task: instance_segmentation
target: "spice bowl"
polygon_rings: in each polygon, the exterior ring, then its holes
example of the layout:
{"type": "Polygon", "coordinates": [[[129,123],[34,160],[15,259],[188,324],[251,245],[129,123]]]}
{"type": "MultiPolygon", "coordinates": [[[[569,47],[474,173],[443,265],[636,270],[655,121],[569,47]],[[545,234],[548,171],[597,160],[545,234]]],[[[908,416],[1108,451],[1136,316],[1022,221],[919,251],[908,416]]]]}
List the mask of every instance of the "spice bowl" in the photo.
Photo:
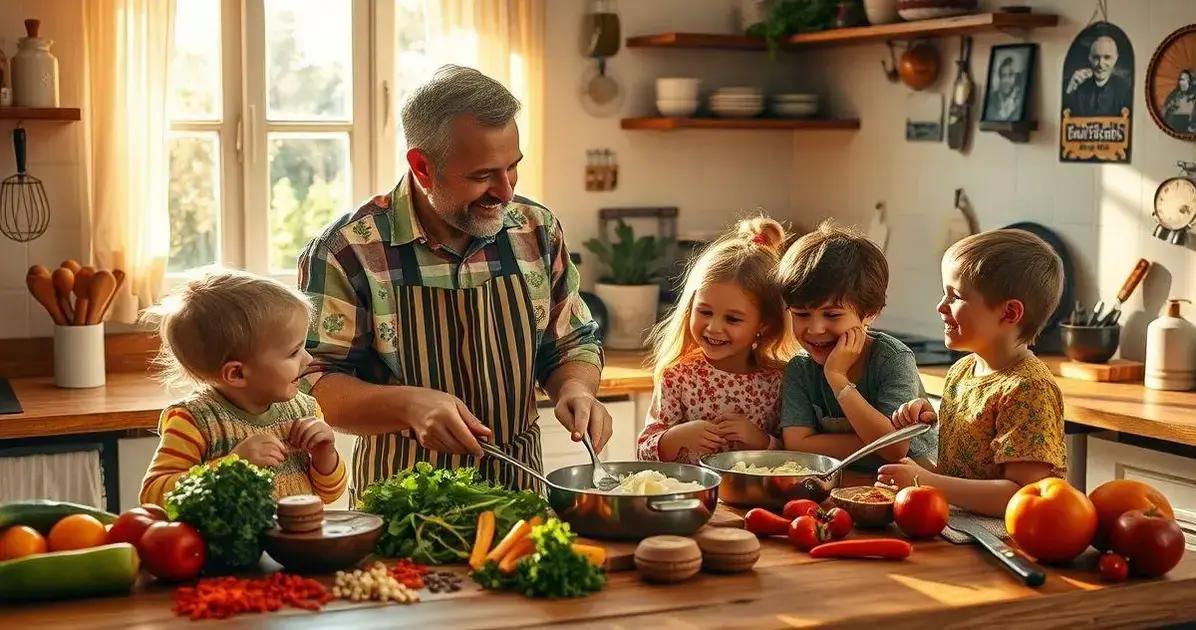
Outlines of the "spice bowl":
{"type": "Polygon", "coordinates": [[[853,524],[858,527],[872,529],[879,529],[887,527],[894,520],[893,509],[895,493],[889,489],[870,486],[853,486],[831,490],[830,499],[835,506],[847,511],[852,518],[853,524]]]}
{"type": "Polygon", "coordinates": [[[287,532],[278,527],[267,530],[263,537],[265,551],[277,562],[290,571],[323,573],[352,568],[371,553],[382,533],[384,521],[381,517],[361,512],[342,510],[325,511],[322,527],[317,530],[299,533],[287,532]]]}

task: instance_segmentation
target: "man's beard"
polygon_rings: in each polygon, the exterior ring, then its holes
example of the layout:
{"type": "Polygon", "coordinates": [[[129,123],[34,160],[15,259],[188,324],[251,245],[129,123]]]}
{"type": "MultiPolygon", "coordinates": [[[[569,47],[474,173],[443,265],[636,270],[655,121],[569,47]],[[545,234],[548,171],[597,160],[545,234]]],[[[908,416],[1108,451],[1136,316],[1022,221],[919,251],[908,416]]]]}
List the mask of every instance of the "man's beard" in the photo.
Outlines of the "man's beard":
{"type": "MultiPolygon", "coordinates": [[[[502,216],[505,209],[505,203],[493,210],[494,216],[483,216],[470,211],[471,203],[460,204],[448,202],[440,199],[435,189],[431,188],[426,192],[429,202],[435,212],[445,223],[458,230],[475,238],[485,239],[494,237],[502,227],[502,216]]],[[[487,196],[479,200],[478,203],[493,204],[499,201],[487,196]]]]}

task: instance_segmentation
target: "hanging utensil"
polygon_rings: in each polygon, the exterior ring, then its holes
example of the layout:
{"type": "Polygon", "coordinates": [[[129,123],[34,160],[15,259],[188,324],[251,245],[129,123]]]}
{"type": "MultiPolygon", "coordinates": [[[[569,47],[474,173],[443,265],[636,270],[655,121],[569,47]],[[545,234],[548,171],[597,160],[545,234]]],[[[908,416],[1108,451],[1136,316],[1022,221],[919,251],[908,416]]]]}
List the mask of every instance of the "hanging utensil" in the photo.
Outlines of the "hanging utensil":
{"type": "Polygon", "coordinates": [[[1131,273],[1126,279],[1116,296],[1116,299],[1110,311],[1100,322],[1100,326],[1110,326],[1116,323],[1120,316],[1121,309],[1125,302],[1135,290],[1150,269],[1151,263],[1145,259],[1139,259],[1131,273]]]}
{"type": "Polygon", "coordinates": [[[13,142],[17,167],[17,173],[5,179],[0,185],[0,233],[17,242],[27,242],[37,238],[45,232],[49,223],[49,204],[42,182],[26,172],[26,131],[19,126],[13,130],[13,142]]]}
{"type": "Polygon", "coordinates": [[[967,149],[970,129],[970,114],[974,91],[974,84],[970,74],[970,59],[972,40],[971,36],[962,36],[961,41],[961,52],[957,64],[957,75],[955,80],[949,112],[947,137],[949,148],[963,152],[967,149]]]}
{"type": "Polygon", "coordinates": [[[67,325],[67,321],[59,306],[53,285],[51,272],[45,267],[41,265],[33,265],[27,273],[26,284],[31,294],[45,309],[56,325],[62,326],[67,325]]]}

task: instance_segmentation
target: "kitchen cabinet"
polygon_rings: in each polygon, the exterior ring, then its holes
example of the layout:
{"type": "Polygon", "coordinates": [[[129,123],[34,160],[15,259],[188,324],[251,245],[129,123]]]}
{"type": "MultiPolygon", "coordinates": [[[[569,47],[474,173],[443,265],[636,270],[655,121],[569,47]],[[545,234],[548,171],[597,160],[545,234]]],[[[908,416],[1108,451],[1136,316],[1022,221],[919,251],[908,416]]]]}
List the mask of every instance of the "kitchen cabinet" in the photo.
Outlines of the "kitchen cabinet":
{"type": "Polygon", "coordinates": [[[1164,494],[1172,504],[1176,520],[1185,534],[1187,551],[1196,551],[1196,459],[1181,456],[1117,442],[1093,434],[1087,438],[1087,486],[1090,490],[1107,481],[1118,479],[1133,479],[1149,484],[1164,494]]]}
{"type": "Polygon", "coordinates": [[[148,469],[159,440],[158,436],[152,437],[126,438],[117,441],[118,450],[117,456],[118,466],[119,508],[121,512],[140,505],[139,495],[142,481],[148,469]]]}

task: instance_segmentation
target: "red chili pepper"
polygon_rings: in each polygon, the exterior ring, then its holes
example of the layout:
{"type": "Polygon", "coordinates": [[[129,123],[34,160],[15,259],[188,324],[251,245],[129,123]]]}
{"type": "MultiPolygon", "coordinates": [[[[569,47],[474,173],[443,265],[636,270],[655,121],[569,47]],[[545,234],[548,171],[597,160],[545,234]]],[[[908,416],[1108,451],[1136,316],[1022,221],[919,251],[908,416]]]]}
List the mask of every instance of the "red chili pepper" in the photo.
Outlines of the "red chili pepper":
{"type": "Polygon", "coordinates": [[[428,573],[428,566],[413,561],[407,558],[400,558],[390,570],[392,577],[401,584],[413,590],[419,590],[425,587],[423,577],[428,573]]]}
{"type": "Polygon", "coordinates": [[[783,535],[787,533],[790,525],[790,520],[762,508],[753,508],[745,514],[745,528],[750,532],[759,536],[783,535]]]}
{"type": "Polygon", "coordinates": [[[173,610],[177,615],[190,617],[194,620],[203,619],[223,619],[240,613],[274,611],[279,610],[283,604],[312,611],[320,610],[331,598],[326,588],[316,580],[279,572],[263,578],[249,579],[226,577],[201,579],[194,587],[181,587],[176,590],[173,610]]]}
{"type": "Polygon", "coordinates": [[[878,538],[876,539],[860,539],[836,541],[822,544],[813,548],[810,552],[810,558],[863,558],[904,559],[912,553],[912,545],[906,541],[892,538],[878,538]]]}

